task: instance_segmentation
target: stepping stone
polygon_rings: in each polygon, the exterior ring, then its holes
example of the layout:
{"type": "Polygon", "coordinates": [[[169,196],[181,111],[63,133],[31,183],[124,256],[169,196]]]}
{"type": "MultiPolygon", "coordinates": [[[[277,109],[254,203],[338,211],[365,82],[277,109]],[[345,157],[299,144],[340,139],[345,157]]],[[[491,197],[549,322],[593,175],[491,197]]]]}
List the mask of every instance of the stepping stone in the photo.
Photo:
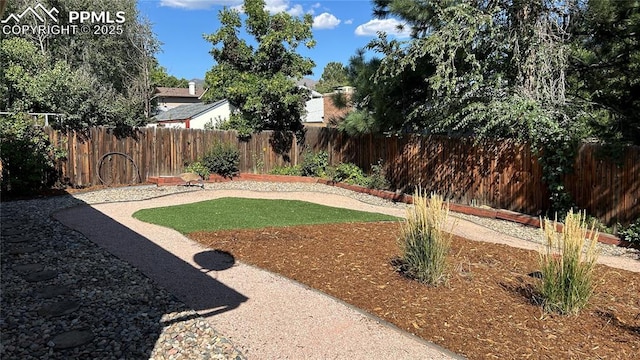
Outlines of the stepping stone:
{"type": "Polygon", "coordinates": [[[44,306],[38,310],[38,315],[43,316],[50,316],[54,317],[59,316],[70,314],[80,308],[80,302],[73,300],[66,300],[50,304],[44,306]]]}
{"type": "Polygon", "coordinates": [[[47,344],[55,349],[66,349],[76,347],[87,343],[93,340],[94,336],[92,332],[88,330],[74,330],[66,332],[57,335],[47,344]]]}
{"type": "Polygon", "coordinates": [[[36,273],[27,274],[24,278],[26,281],[31,282],[36,282],[49,280],[54,278],[58,276],[58,272],[54,270],[42,270],[44,271],[34,272],[36,273]]]}
{"type": "Polygon", "coordinates": [[[46,286],[36,292],[43,298],[47,299],[56,297],[61,295],[65,295],[70,293],[70,289],[68,287],[64,286],[52,285],[48,285],[50,286],[46,286]]]}
{"type": "Polygon", "coordinates": [[[16,228],[10,227],[12,228],[3,228],[1,232],[2,237],[9,236],[21,235],[25,233],[25,231],[24,229],[16,228]]]}
{"type": "Polygon", "coordinates": [[[31,240],[29,237],[11,236],[7,238],[4,239],[9,243],[18,243],[27,242],[31,240]]]}
{"type": "Polygon", "coordinates": [[[23,274],[26,274],[38,272],[42,271],[44,268],[44,266],[40,264],[25,264],[21,265],[17,265],[13,267],[13,271],[14,270],[23,274]]]}
{"type": "Polygon", "coordinates": [[[9,254],[15,255],[32,253],[38,251],[39,249],[38,247],[30,246],[19,246],[13,248],[8,251],[8,255],[9,254]]]}

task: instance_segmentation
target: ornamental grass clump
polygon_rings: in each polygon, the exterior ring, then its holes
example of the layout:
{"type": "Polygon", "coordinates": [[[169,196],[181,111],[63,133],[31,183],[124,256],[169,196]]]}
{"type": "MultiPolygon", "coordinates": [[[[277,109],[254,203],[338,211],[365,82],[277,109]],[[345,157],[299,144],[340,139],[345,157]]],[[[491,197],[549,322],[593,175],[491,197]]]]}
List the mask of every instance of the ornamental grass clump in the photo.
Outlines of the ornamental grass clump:
{"type": "Polygon", "coordinates": [[[449,213],[449,206],[445,205],[442,197],[434,194],[428,199],[417,191],[412,198],[414,206],[407,211],[407,218],[403,224],[399,241],[402,253],[402,261],[406,275],[419,281],[436,287],[446,279],[447,255],[451,247],[452,233],[444,231],[449,213]]]}
{"type": "Polygon", "coordinates": [[[562,232],[557,231],[557,219],[552,222],[546,218],[544,222],[544,233],[545,245],[540,254],[540,263],[542,275],[539,290],[545,311],[563,314],[576,314],[587,305],[589,299],[593,292],[594,282],[594,270],[598,255],[596,246],[598,234],[591,225],[589,236],[585,222],[585,213],[574,214],[573,211],[568,211],[562,232]]]}

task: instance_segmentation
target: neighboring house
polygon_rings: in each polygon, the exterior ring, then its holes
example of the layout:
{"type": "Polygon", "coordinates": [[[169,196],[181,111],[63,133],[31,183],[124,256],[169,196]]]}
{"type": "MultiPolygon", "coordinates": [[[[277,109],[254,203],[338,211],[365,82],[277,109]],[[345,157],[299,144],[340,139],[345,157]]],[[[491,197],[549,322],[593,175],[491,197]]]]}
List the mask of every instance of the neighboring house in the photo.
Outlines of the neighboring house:
{"type": "Polygon", "coordinates": [[[309,100],[306,101],[306,108],[307,114],[302,120],[303,124],[322,124],[324,116],[324,104],[323,95],[320,93],[310,89],[309,90],[309,100]]]}
{"type": "Polygon", "coordinates": [[[178,106],[164,112],[160,113],[153,118],[152,122],[147,125],[149,127],[162,127],[181,128],[204,129],[206,124],[210,124],[215,127],[219,122],[227,120],[234,109],[227,100],[222,100],[209,104],[191,104],[178,106]]]}
{"type": "Polygon", "coordinates": [[[340,122],[348,114],[353,110],[353,106],[349,103],[353,95],[354,88],[350,86],[343,86],[335,89],[333,93],[324,94],[323,102],[324,106],[324,122],[328,125],[334,125],[340,122]],[[345,108],[340,108],[336,107],[333,101],[334,94],[344,94],[349,105],[345,108]]]}
{"type": "Polygon", "coordinates": [[[181,105],[198,103],[202,103],[202,96],[206,91],[203,89],[197,89],[195,82],[189,82],[189,88],[157,87],[151,101],[155,100],[157,103],[157,109],[160,111],[166,111],[181,105]]]}

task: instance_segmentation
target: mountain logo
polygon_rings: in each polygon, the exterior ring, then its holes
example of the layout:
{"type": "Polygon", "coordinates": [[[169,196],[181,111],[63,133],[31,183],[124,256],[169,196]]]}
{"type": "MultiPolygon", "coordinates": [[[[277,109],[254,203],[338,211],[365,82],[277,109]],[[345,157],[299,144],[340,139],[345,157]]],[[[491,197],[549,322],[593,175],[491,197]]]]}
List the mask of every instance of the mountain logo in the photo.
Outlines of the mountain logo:
{"type": "Polygon", "coordinates": [[[41,23],[46,23],[48,19],[49,19],[57,23],[59,10],[53,7],[49,10],[39,3],[34,7],[27,7],[22,13],[18,14],[12,14],[8,15],[6,19],[1,20],[0,23],[4,24],[9,23],[12,19],[14,23],[20,23],[24,17],[30,15],[41,23]]]}

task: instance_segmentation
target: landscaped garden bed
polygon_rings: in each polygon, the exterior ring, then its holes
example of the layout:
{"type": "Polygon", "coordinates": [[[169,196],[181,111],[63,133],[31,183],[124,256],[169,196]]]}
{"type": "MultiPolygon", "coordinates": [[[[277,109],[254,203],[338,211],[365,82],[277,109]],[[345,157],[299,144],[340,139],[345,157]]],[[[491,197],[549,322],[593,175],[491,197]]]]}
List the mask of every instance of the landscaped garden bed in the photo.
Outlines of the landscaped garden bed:
{"type": "Polygon", "coordinates": [[[399,235],[398,223],[359,223],[352,224],[311,225],[250,230],[231,230],[190,233],[191,238],[212,248],[230,252],[239,260],[283,275],[331,295],[394,324],[399,327],[471,359],[580,358],[633,359],[640,355],[640,274],[601,266],[596,268],[596,289],[589,305],[576,316],[563,316],[544,313],[536,301],[534,286],[537,279],[528,275],[539,269],[537,252],[518,249],[503,245],[476,242],[455,237],[449,257],[449,278],[446,285],[435,288],[407,279],[397,272],[391,262],[400,255],[396,240],[399,235]]]}

